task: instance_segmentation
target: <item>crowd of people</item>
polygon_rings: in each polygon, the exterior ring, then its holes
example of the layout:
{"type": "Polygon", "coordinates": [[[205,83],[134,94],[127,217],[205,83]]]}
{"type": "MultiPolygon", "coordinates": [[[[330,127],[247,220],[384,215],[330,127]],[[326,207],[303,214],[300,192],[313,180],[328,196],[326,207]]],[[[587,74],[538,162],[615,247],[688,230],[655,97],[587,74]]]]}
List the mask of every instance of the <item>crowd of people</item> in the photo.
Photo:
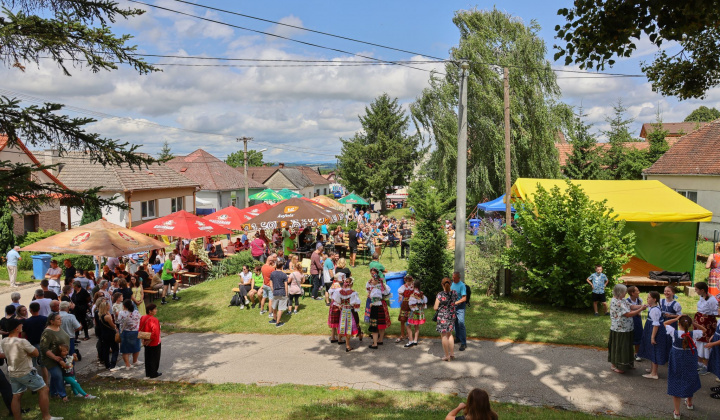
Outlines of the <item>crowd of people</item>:
{"type": "MultiPolygon", "coordinates": [[[[712,373],[720,379],[720,328],[717,323],[718,309],[718,300],[708,292],[707,282],[696,282],[695,291],[699,297],[694,319],[682,313],[682,308],[675,298],[675,289],[671,286],[664,287],[663,298],[658,291],[649,291],[644,304],[637,287],[618,284],[613,288],[609,312],[611,323],[610,336],[608,344],[608,359],[614,372],[622,374],[635,367],[635,363],[647,359],[651,364],[642,377],[653,380],[659,380],[658,370],[661,365],[668,365],[667,380],[667,392],[673,399],[674,408],[673,417],[679,420],[682,403],[688,411],[693,409],[693,395],[702,388],[700,376],[712,373]],[[642,327],[641,312],[648,310],[646,322],[642,327]]],[[[710,398],[720,399],[720,385],[710,388],[710,398]]],[[[593,289],[599,290],[599,282],[593,289]]]]}

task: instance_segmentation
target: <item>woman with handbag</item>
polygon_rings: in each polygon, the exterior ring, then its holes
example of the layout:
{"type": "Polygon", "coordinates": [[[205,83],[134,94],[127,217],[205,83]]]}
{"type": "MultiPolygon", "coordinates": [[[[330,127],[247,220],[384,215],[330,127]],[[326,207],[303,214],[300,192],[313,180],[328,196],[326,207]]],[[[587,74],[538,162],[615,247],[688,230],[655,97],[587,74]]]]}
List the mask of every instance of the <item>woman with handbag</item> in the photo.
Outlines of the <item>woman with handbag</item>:
{"type": "Polygon", "coordinates": [[[161,333],[159,320],[156,318],[157,308],[156,304],[151,303],[146,306],[146,314],[140,319],[139,336],[142,340],[145,350],[145,365],[146,377],[153,379],[163,375],[158,372],[161,353],[161,333]]]}
{"type": "Polygon", "coordinates": [[[117,328],[110,313],[110,306],[107,300],[103,299],[98,303],[95,317],[95,321],[100,333],[100,340],[101,360],[107,369],[111,371],[116,371],[122,368],[116,366],[119,353],[118,341],[119,335],[117,328]],[[112,352],[112,358],[110,355],[112,352]]]}
{"type": "Polygon", "coordinates": [[[127,370],[139,364],[138,360],[141,344],[138,335],[140,321],[141,317],[131,299],[127,299],[123,301],[123,309],[118,316],[117,321],[119,328],[121,340],[120,347],[120,351],[127,370]],[[130,356],[132,353],[132,366],[130,363],[130,356]]]}

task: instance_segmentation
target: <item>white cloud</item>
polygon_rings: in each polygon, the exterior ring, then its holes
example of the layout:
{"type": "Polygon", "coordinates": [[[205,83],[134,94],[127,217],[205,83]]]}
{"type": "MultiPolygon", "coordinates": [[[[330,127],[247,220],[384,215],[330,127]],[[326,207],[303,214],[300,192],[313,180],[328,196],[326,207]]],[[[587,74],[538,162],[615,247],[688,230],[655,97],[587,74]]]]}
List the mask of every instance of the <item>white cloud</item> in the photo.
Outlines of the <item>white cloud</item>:
{"type": "MultiPolygon", "coordinates": [[[[304,27],[302,20],[300,18],[293,15],[289,15],[282,18],[277,21],[282,25],[276,24],[271,28],[269,32],[274,34],[280,36],[291,38],[299,36],[307,32],[299,29],[304,27]],[[297,28],[290,27],[284,25],[291,25],[297,27],[297,28]]],[[[271,39],[276,39],[276,37],[268,37],[271,39]]]]}

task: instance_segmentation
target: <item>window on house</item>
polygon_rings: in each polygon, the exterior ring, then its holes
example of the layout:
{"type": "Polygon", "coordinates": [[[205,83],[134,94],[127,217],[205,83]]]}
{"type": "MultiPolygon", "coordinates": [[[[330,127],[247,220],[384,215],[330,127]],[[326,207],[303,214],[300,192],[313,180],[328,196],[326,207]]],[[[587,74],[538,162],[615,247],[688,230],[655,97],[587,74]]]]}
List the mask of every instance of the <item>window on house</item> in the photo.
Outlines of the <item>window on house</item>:
{"type": "Polygon", "coordinates": [[[33,214],[31,215],[24,215],[23,228],[25,233],[32,232],[37,232],[39,225],[39,214],[33,214]]]}
{"type": "Polygon", "coordinates": [[[157,217],[156,216],[156,202],[155,200],[151,200],[149,201],[145,201],[141,202],[141,215],[142,219],[153,218],[157,217]]]}
{"type": "Polygon", "coordinates": [[[697,191],[678,190],[677,192],[693,202],[697,203],[697,191]]]}
{"type": "Polygon", "coordinates": [[[327,195],[327,188],[324,188],[323,191],[323,195],[327,195]]]}
{"type": "Polygon", "coordinates": [[[176,198],[172,198],[171,201],[171,213],[178,212],[176,211],[184,210],[184,205],[183,207],[184,202],[184,198],[182,197],[178,197],[176,198]]]}

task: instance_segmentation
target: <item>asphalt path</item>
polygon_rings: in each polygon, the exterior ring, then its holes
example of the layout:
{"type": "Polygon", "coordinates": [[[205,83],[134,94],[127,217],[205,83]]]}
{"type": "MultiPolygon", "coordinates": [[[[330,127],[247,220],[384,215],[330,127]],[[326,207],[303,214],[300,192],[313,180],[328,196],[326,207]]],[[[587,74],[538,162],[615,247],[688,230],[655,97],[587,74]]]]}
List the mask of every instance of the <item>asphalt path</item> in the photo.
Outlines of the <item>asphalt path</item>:
{"type": "MultiPolygon", "coordinates": [[[[330,343],[328,337],[297,335],[220,334],[176,333],[162,338],[161,380],[203,383],[286,384],[318,385],[371,390],[409,390],[464,394],[476,387],[487,389],[493,400],[611,415],[669,417],[673,409],[672,400],[666,393],[667,367],[660,367],[660,380],[641,378],[650,362],[636,363],[637,369],[622,375],[610,372],[606,351],[566,346],[487,341],[470,341],[465,352],[456,351],[456,360],[448,362],[440,361],[443,355],[440,339],[424,339],[414,348],[406,348],[388,338],[378,350],[368,349],[368,339],[351,341],[356,350],[346,353],[344,346],[330,343]]],[[[720,419],[720,402],[709,397],[709,387],[720,385],[711,374],[702,377],[703,389],[696,394],[694,411],[682,410],[683,418],[720,419]]],[[[144,378],[144,368],[136,368],[112,373],[103,371],[99,375],[120,378],[144,378]]]]}

